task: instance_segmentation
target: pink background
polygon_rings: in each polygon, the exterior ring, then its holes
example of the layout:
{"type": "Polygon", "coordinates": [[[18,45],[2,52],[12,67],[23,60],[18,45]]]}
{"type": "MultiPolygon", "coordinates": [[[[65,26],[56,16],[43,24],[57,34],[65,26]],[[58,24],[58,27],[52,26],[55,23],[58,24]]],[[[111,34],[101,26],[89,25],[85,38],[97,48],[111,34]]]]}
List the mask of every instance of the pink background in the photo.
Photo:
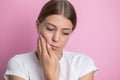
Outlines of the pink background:
{"type": "MultiPolygon", "coordinates": [[[[89,56],[91,56],[94,60],[96,64],[99,69],[99,71],[95,77],[95,80],[120,80],[120,29],[120,0],[74,0],[70,0],[75,7],[77,11],[78,18],[78,22],[76,30],[74,32],[65,48],[66,49],[71,51],[82,52],[89,56]]],[[[8,60],[14,55],[17,54],[34,50],[36,49],[36,41],[37,37],[36,26],[35,22],[37,18],[41,8],[46,1],[44,0],[0,0],[0,80],[2,79],[3,80],[3,74],[5,71],[8,60]]]]}

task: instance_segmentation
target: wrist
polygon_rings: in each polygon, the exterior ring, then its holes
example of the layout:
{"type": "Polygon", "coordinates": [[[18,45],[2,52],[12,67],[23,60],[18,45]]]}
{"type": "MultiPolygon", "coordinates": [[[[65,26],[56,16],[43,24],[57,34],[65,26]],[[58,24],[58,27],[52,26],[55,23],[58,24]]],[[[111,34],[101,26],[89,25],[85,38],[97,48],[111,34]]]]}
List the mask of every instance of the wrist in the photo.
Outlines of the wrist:
{"type": "Polygon", "coordinates": [[[47,73],[46,75],[45,73],[45,80],[59,80],[55,78],[56,77],[52,75],[47,73]]]}
{"type": "Polygon", "coordinates": [[[49,76],[45,76],[45,80],[59,80],[58,77],[50,75],[49,76]]]}
{"type": "Polygon", "coordinates": [[[59,80],[54,78],[56,77],[52,78],[54,77],[45,77],[45,80],[59,80]]]}

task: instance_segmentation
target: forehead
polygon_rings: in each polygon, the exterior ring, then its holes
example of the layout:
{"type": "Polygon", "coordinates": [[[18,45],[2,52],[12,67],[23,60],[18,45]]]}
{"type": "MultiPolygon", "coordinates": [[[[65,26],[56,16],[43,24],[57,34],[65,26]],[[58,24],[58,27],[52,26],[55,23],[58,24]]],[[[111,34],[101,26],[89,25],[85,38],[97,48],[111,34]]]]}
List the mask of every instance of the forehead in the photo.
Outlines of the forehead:
{"type": "Polygon", "coordinates": [[[66,18],[62,15],[51,15],[47,17],[46,17],[44,21],[46,23],[50,23],[56,26],[56,27],[65,28],[73,28],[73,26],[70,20],[66,18]]]}

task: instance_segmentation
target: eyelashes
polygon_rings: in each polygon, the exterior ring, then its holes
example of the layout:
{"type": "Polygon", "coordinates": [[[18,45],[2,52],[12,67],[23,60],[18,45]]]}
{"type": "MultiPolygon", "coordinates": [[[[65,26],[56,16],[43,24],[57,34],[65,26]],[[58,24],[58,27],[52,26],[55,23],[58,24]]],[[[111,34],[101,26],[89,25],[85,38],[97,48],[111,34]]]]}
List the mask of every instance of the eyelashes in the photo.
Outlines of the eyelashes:
{"type": "MultiPolygon", "coordinates": [[[[54,26],[50,26],[46,25],[46,30],[52,32],[56,31],[56,28],[54,26]]],[[[72,32],[68,30],[65,30],[61,31],[61,34],[66,35],[70,35],[71,33],[72,32]]]]}
{"type": "MultiPolygon", "coordinates": [[[[66,32],[65,32],[62,32],[63,35],[70,35],[69,31],[68,33],[66,32]]],[[[55,29],[47,28],[48,31],[55,31],[55,29]]]]}
{"type": "Polygon", "coordinates": [[[47,30],[52,31],[54,31],[56,29],[50,28],[47,27],[47,30]]]}
{"type": "Polygon", "coordinates": [[[70,35],[70,33],[62,33],[65,35],[70,35]]]}

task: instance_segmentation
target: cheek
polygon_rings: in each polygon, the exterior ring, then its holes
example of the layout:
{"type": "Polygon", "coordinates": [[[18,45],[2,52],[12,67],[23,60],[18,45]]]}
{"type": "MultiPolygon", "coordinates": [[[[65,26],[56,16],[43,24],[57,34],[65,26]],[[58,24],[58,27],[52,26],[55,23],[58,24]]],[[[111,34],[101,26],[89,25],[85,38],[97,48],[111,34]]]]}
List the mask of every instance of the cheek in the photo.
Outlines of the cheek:
{"type": "Polygon", "coordinates": [[[42,30],[42,35],[43,35],[47,42],[49,42],[52,36],[53,35],[48,32],[44,30],[43,32],[42,30]]]}
{"type": "Polygon", "coordinates": [[[62,43],[61,45],[64,47],[68,41],[69,39],[69,37],[65,37],[67,38],[62,38],[61,44],[62,43]]]}

